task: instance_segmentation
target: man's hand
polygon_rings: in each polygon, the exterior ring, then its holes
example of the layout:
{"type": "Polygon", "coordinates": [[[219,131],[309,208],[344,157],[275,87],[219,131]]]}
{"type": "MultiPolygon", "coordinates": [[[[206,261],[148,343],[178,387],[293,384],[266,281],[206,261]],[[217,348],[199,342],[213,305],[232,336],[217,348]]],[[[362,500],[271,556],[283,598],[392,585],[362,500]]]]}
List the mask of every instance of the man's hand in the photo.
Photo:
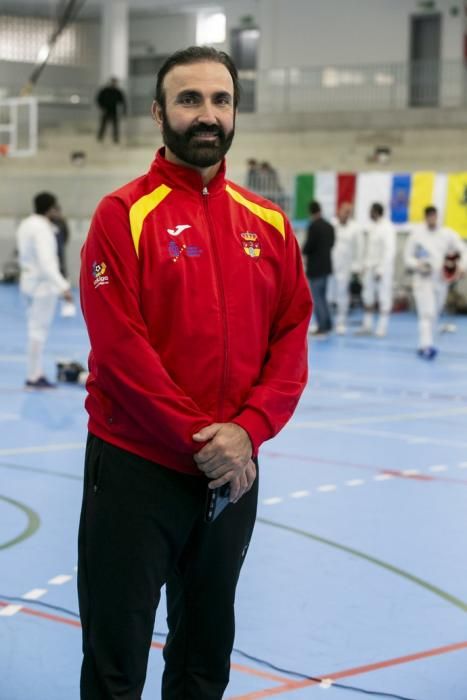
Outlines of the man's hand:
{"type": "Polygon", "coordinates": [[[201,430],[193,436],[194,441],[207,443],[194,457],[197,466],[210,480],[209,488],[216,488],[230,482],[231,486],[231,501],[237,500],[252,484],[256,475],[256,470],[251,460],[252,448],[250,438],[244,429],[233,423],[214,423],[201,430]],[[253,477],[251,463],[254,469],[253,477]]]}
{"type": "Polygon", "coordinates": [[[73,295],[71,291],[72,290],[65,290],[67,291],[63,292],[62,297],[65,301],[70,302],[70,303],[73,302],[73,295]]]}

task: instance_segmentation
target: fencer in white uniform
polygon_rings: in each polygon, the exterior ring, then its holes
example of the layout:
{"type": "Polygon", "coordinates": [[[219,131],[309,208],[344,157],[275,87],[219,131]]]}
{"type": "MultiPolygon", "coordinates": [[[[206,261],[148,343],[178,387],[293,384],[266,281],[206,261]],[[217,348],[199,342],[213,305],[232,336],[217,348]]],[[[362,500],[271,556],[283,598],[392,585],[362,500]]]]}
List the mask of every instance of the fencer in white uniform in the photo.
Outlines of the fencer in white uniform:
{"type": "Polygon", "coordinates": [[[404,251],[404,262],[407,269],[412,275],[412,288],[418,319],[419,342],[417,354],[424,359],[433,359],[438,352],[434,345],[435,326],[445,303],[450,283],[456,280],[467,267],[467,249],[459,234],[452,229],[438,225],[438,214],[435,207],[430,206],[425,209],[425,222],[414,227],[407,239],[404,251]]]}
{"type": "Polygon", "coordinates": [[[336,311],[335,330],[337,334],[345,334],[347,330],[346,326],[350,300],[349,287],[352,273],[358,272],[358,253],[359,227],[352,218],[352,205],[346,201],[339,208],[337,218],[331,222],[335,232],[335,242],[331,252],[333,273],[329,281],[329,300],[336,305],[336,311]]]}
{"type": "Polygon", "coordinates": [[[394,226],[384,216],[384,207],[378,203],[374,203],[370,209],[370,215],[371,223],[360,237],[359,254],[363,285],[362,298],[364,306],[364,313],[362,326],[356,333],[363,335],[371,335],[373,331],[374,312],[376,303],[378,303],[379,311],[379,316],[374,333],[377,337],[384,337],[387,333],[389,317],[392,306],[392,294],[395,256],[396,252],[396,234],[394,226]]]}
{"type": "Polygon", "coordinates": [[[60,213],[56,197],[44,191],[34,198],[35,213],[29,216],[21,222],[16,234],[20,268],[20,288],[26,299],[27,305],[27,327],[28,337],[26,386],[30,388],[49,388],[55,386],[44,376],[43,365],[43,353],[49,330],[54,314],[58,297],[62,295],[70,303],[73,299],[70,289],[70,283],[60,274],[55,227],[51,219],[60,213]]]}

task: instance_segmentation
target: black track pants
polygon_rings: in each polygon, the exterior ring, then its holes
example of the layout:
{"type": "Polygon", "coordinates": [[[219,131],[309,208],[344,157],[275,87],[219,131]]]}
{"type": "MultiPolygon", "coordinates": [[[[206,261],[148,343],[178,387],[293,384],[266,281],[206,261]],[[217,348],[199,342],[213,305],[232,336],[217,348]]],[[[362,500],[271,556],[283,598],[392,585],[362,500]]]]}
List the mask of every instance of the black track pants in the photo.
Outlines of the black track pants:
{"type": "Polygon", "coordinates": [[[203,522],[206,482],[203,478],[181,474],[129,453],[90,435],[86,451],[84,491],[79,534],[78,592],[83,632],[83,661],[81,675],[81,700],[140,700],[144,684],[156,610],[160,597],[160,588],[166,583],[169,634],[164,652],[165,666],[162,685],[162,700],[221,700],[229,679],[230,658],[234,637],[234,602],[236,585],[252,533],[256,515],[258,480],[236,505],[231,505],[211,525],[203,522]]]}

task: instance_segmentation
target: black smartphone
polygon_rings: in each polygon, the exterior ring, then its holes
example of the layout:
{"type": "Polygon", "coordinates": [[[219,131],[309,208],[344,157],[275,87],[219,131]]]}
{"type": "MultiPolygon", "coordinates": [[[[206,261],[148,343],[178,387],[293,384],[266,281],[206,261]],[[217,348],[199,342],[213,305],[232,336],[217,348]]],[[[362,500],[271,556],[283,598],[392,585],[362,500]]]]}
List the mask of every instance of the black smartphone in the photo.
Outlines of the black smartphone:
{"type": "Polygon", "coordinates": [[[230,483],[228,483],[215,489],[207,489],[207,493],[205,510],[205,514],[204,518],[206,522],[213,522],[224,510],[230,503],[229,496],[230,498],[230,483]]]}

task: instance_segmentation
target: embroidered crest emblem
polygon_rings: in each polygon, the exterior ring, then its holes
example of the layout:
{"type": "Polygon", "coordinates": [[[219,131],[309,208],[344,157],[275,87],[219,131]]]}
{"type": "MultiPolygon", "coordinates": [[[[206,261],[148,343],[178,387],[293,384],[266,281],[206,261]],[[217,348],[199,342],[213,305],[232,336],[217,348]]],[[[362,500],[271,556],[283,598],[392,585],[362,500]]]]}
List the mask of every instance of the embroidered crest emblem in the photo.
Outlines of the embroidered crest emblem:
{"type": "Polygon", "coordinates": [[[203,253],[202,249],[195,245],[179,244],[174,240],[171,240],[168,245],[168,249],[169,255],[173,262],[177,262],[183,253],[189,257],[198,257],[203,253]]]}
{"type": "Polygon", "coordinates": [[[258,259],[261,253],[260,243],[259,243],[257,234],[249,232],[245,232],[240,234],[242,239],[242,243],[245,254],[255,259],[258,259]]]}
{"type": "Polygon", "coordinates": [[[98,263],[94,262],[92,266],[92,273],[94,280],[93,284],[95,288],[105,285],[109,284],[109,278],[106,274],[107,266],[105,262],[98,263]]]}

